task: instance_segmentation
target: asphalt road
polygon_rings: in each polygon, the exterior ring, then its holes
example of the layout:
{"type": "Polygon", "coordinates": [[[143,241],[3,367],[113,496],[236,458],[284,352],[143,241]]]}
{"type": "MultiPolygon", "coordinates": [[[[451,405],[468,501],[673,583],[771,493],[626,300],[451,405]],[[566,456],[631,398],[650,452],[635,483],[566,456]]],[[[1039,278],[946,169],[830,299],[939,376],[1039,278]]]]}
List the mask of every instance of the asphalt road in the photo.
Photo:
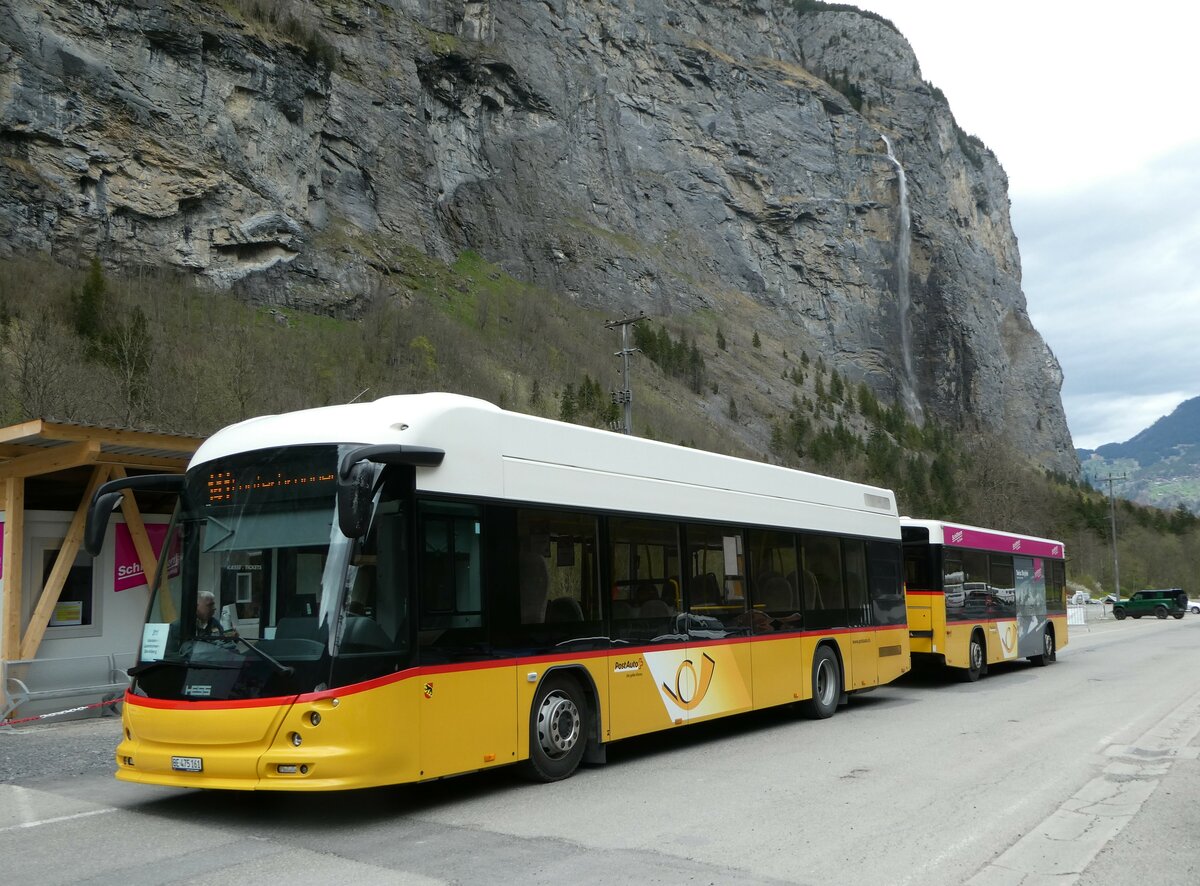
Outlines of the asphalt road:
{"type": "Polygon", "coordinates": [[[527,785],[508,769],[423,785],[329,795],[230,794],[125,785],[111,778],[111,756],[120,726],[115,719],[0,729],[0,846],[6,882],[19,883],[434,883],[599,883],[1006,884],[1167,884],[1200,882],[1200,794],[1200,616],[1180,620],[1101,621],[1077,630],[1055,666],[1040,669],[1021,663],[1000,668],[974,686],[922,674],[853,700],[831,720],[811,723],[785,710],[762,713],[613,745],[608,764],[552,785],[527,785]]]}

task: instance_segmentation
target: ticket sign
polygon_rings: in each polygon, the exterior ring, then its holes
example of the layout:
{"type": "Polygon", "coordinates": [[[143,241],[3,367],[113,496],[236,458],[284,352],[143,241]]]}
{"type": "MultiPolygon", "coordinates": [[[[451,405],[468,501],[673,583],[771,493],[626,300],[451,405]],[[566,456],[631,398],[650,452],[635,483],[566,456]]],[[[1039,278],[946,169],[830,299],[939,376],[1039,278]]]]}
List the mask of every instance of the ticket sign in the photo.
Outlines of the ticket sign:
{"type": "MultiPolygon", "coordinates": [[[[143,568],[127,525],[122,523],[115,526],[114,591],[118,592],[146,585],[146,580],[143,568]]],[[[160,555],[167,530],[167,524],[146,524],[145,529],[156,559],[160,555]]],[[[169,574],[176,574],[178,567],[178,561],[174,556],[168,566],[169,574]]]]}

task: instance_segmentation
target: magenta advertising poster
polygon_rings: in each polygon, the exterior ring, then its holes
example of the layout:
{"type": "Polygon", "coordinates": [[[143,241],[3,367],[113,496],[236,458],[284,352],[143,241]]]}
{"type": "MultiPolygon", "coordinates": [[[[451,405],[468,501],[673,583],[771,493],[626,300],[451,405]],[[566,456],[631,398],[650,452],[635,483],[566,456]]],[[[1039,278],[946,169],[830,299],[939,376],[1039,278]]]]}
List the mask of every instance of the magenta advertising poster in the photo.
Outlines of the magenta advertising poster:
{"type": "MultiPolygon", "coordinates": [[[[146,579],[127,525],[123,524],[116,524],[115,540],[114,591],[118,592],[146,585],[146,579]]],[[[146,524],[145,529],[156,558],[160,555],[168,524],[146,524]]],[[[172,575],[177,568],[177,561],[174,557],[169,567],[172,575]]]]}

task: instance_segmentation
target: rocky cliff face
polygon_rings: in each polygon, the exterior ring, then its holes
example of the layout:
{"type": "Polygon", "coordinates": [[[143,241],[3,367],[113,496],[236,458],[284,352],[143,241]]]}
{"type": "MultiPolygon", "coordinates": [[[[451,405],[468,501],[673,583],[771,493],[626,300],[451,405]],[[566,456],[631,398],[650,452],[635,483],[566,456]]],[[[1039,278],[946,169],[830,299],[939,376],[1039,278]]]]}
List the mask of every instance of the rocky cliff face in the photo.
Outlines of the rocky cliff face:
{"type": "Polygon", "coordinates": [[[490,0],[321,0],[304,7],[300,26],[284,29],[254,11],[252,3],[0,1],[0,251],[47,251],[68,259],[98,253],[111,265],[172,264],[255,297],[312,308],[351,310],[410,246],[446,259],[469,247],[520,277],[608,310],[721,318],[726,329],[743,323],[790,352],[820,353],[846,376],[949,421],[999,432],[1044,465],[1073,471],[1076,463],[1059,396],[1061,370],[1026,315],[1004,173],[991,153],[959,132],[944,100],[922,81],[911,47],[888,23],[846,10],[798,13],[784,0],[658,0],[646,3],[490,0]],[[911,232],[902,234],[900,171],[905,175],[911,232]]]}

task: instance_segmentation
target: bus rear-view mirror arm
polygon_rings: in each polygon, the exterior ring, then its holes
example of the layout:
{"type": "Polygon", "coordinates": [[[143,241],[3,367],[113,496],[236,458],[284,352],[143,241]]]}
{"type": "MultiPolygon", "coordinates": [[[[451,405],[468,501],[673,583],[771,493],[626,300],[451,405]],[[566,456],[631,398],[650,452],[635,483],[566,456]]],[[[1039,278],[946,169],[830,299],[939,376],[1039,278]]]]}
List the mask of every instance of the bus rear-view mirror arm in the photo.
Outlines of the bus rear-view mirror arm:
{"type": "Polygon", "coordinates": [[[121,503],[124,489],[143,489],[179,493],[182,489],[185,477],[181,474],[155,474],[122,478],[107,482],[99,487],[94,494],[89,508],[85,530],[84,544],[87,551],[92,557],[98,556],[102,548],[110,516],[121,503]]]}

